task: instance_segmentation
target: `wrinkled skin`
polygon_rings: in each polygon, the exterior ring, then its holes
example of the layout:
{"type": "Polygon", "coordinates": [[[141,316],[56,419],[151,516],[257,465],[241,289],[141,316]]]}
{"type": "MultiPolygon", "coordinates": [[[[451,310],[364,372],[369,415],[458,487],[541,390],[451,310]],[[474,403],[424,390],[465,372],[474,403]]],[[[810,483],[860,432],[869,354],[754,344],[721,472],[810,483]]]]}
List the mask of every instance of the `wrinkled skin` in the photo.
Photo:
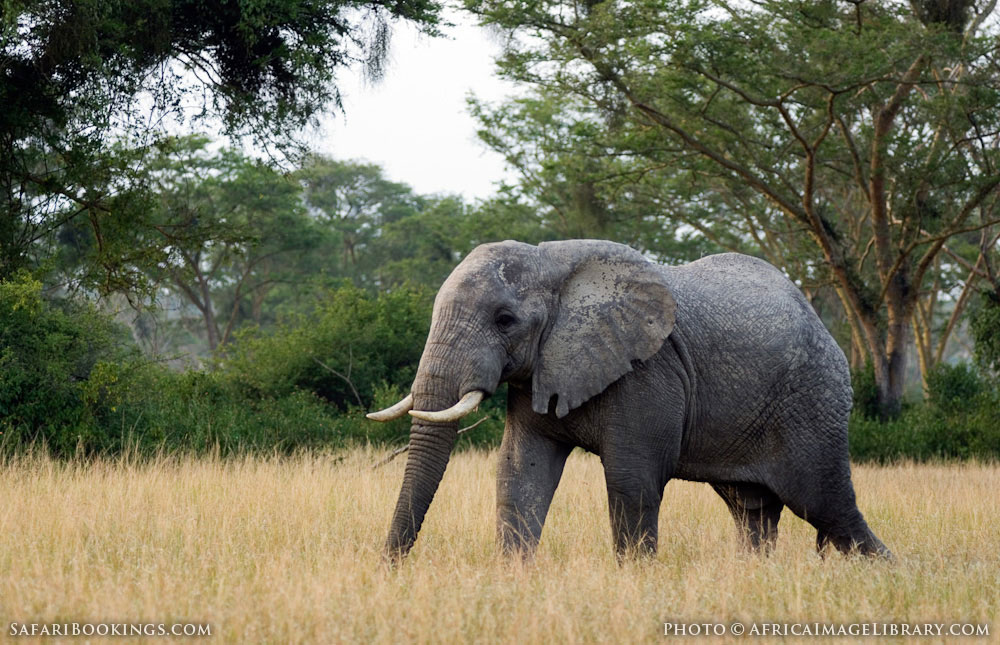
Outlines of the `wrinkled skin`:
{"type": "MultiPolygon", "coordinates": [[[[845,356],[796,287],[767,262],[736,254],[715,255],[681,267],[652,264],[631,248],[608,242],[576,240],[533,246],[510,241],[477,247],[451,274],[436,297],[431,329],[412,389],[414,410],[444,410],[475,389],[491,395],[502,381],[509,382],[506,426],[498,460],[497,497],[498,539],[504,551],[530,556],[538,543],[549,506],[569,452],[577,445],[600,456],[605,473],[614,543],[619,555],[656,552],[658,534],[657,515],[665,485],[672,477],[710,483],[728,505],[747,548],[767,550],[773,545],[782,508],[786,506],[817,529],[817,546],[890,557],[889,552],[868,527],[856,505],[848,458],[847,425],[852,396],[845,356]]],[[[410,550],[446,467],[459,423],[414,420],[404,479],[385,548],[389,559],[398,560],[410,550]]]]}

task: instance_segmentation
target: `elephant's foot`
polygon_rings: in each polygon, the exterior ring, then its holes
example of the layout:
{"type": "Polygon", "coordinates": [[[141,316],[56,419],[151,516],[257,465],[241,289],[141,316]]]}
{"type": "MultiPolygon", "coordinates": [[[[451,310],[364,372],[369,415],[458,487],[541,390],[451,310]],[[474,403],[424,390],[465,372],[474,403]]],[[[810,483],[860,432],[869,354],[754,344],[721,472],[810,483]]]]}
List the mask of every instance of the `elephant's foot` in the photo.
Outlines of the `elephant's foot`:
{"type": "Polygon", "coordinates": [[[712,486],[727,504],[736,525],[741,546],[749,552],[769,555],[773,550],[778,534],[777,528],[784,505],[769,489],[758,484],[745,483],[741,484],[717,484],[712,486]]]}
{"type": "Polygon", "coordinates": [[[840,535],[821,530],[817,532],[817,552],[824,558],[831,546],[846,555],[860,555],[872,558],[882,558],[893,562],[895,558],[889,549],[865,526],[863,530],[857,531],[851,535],[840,535]]]}

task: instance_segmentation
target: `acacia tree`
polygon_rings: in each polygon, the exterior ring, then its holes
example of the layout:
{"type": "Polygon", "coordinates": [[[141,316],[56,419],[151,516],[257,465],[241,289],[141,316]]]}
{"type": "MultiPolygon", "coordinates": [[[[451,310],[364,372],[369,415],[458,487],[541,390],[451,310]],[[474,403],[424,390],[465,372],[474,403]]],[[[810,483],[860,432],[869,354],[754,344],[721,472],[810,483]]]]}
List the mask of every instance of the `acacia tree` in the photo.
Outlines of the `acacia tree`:
{"type": "Polygon", "coordinates": [[[658,152],[646,147],[640,161],[635,149],[637,139],[627,123],[604,114],[600,107],[578,97],[540,88],[535,96],[520,97],[498,106],[471,100],[471,110],[482,126],[478,134],[485,143],[502,155],[521,177],[517,184],[502,187],[508,196],[534,207],[541,225],[561,238],[603,238],[623,242],[666,261],[690,260],[725,249],[755,252],[724,217],[708,218],[707,213],[721,214],[719,196],[692,189],[691,183],[680,176],[662,173],[663,165],[648,162],[658,152]]]}
{"type": "Polygon", "coordinates": [[[899,411],[904,382],[907,337],[922,297],[929,292],[950,240],[997,225],[1000,80],[994,38],[979,33],[995,2],[913,2],[760,1],[751,3],[702,0],[679,2],[517,2],[505,0],[468,0],[466,5],[486,23],[505,29],[510,37],[499,68],[509,78],[582,101],[618,131],[610,150],[631,152],[635,172],[650,180],[685,177],[698,195],[722,192],[753,206],[738,212],[707,211],[734,223],[742,218],[762,246],[778,257],[805,250],[807,260],[781,264],[799,281],[826,280],[836,292],[856,343],[873,362],[881,412],[889,416],[899,411]]]}
{"type": "MultiPolygon", "coordinates": [[[[279,283],[306,283],[305,274],[312,269],[310,257],[325,241],[324,231],[304,212],[298,183],[261,162],[232,149],[208,151],[209,139],[194,136],[162,140],[155,156],[149,156],[143,167],[143,181],[151,192],[143,219],[114,234],[121,243],[141,250],[134,256],[122,256],[136,263],[125,270],[143,274],[154,288],[151,302],[137,308],[140,314],[152,314],[172,297],[196,310],[200,337],[211,352],[227,343],[240,324],[250,321],[259,323],[263,300],[279,283]]],[[[93,243],[89,227],[81,223],[82,232],[73,238],[77,254],[87,254],[86,244],[93,243]]],[[[183,307],[173,316],[183,322],[189,319],[183,307]]],[[[64,264],[72,268],[79,263],[70,261],[64,264]]]]}

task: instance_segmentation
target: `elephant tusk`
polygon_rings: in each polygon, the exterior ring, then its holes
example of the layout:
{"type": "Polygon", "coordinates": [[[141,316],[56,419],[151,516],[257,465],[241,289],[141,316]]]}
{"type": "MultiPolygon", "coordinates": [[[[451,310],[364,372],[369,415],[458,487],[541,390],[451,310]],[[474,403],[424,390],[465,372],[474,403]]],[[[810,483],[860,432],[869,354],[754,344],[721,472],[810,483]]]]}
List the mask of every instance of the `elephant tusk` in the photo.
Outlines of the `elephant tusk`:
{"type": "Polygon", "coordinates": [[[366,417],[375,421],[384,422],[400,418],[413,408],[413,395],[409,394],[404,398],[393,406],[376,412],[368,413],[366,417]]]}
{"type": "Polygon", "coordinates": [[[455,421],[465,416],[477,407],[484,397],[484,392],[477,390],[473,390],[464,395],[460,401],[450,408],[439,411],[430,411],[410,410],[408,414],[424,421],[442,422],[455,421]]]}

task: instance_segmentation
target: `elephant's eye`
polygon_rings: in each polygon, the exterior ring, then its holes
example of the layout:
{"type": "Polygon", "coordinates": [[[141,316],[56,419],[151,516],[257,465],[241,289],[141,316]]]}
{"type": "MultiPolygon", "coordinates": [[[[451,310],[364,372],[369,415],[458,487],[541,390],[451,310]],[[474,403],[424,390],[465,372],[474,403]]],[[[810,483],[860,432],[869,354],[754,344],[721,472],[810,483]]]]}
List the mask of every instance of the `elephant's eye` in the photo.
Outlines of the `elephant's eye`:
{"type": "Polygon", "coordinates": [[[517,318],[509,312],[501,311],[495,317],[495,322],[498,328],[504,331],[508,329],[517,323],[517,318]]]}

